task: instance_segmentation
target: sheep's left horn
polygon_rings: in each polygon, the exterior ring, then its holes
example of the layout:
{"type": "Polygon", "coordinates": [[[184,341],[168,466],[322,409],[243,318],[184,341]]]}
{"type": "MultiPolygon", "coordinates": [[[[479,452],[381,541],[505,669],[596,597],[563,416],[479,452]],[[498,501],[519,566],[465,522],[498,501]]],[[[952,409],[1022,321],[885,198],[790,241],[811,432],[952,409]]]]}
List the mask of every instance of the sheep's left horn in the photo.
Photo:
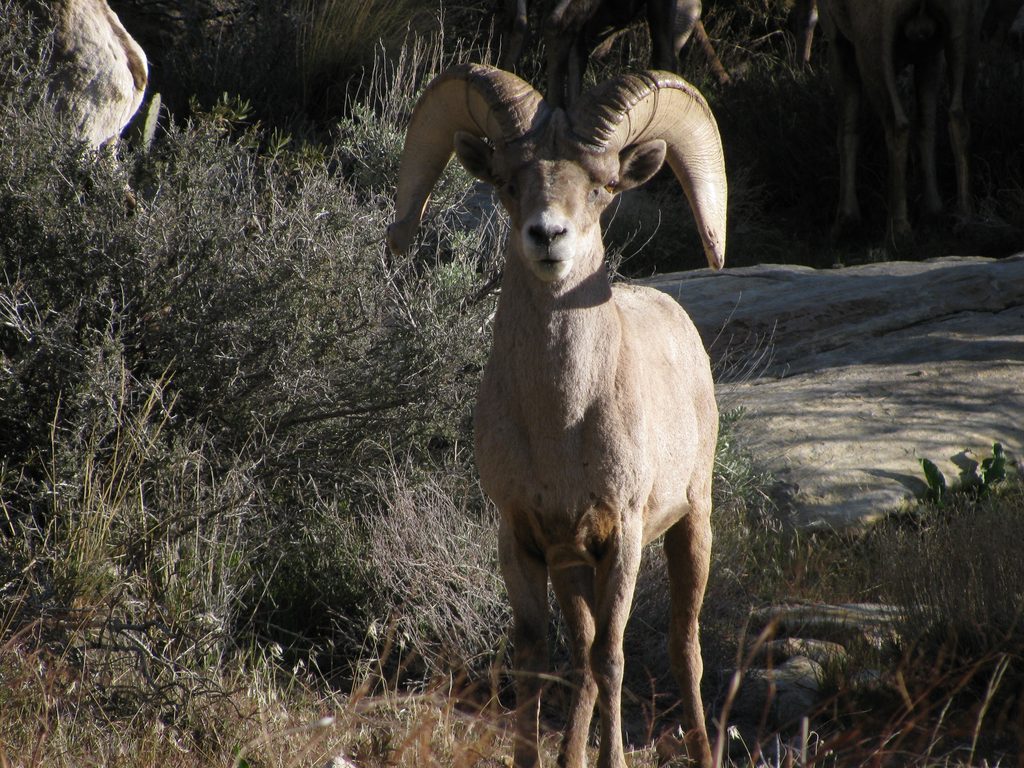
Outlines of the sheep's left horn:
{"type": "Polygon", "coordinates": [[[601,150],[619,150],[638,142],[655,139],[665,140],[668,148],[667,159],[688,198],[698,226],[709,265],[716,270],[724,265],[726,233],[727,184],[722,146],[717,124],[706,101],[697,89],[677,75],[659,70],[619,76],[589,90],[569,113],[573,131],[582,143],[601,150]]]}
{"type": "Polygon", "coordinates": [[[452,156],[455,132],[466,131],[500,145],[514,141],[532,130],[548,111],[542,97],[532,86],[513,74],[486,65],[469,64],[452,67],[434,78],[425,90],[414,109],[407,132],[401,160],[396,199],[396,219],[388,229],[388,245],[394,253],[406,251],[419,225],[432,189],[452,156]]]}

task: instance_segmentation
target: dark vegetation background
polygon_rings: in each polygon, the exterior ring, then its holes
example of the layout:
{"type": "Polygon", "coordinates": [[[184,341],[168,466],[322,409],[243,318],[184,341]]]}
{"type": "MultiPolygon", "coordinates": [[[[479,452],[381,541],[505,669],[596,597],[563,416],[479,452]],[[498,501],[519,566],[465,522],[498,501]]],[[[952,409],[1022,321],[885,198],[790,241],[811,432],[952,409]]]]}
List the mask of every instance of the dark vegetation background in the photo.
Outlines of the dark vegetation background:
{"type": "MultiPolygon", "coordinates": [[[[416,0],[300,0],[283,6],[262,0],[111,1],[151,59],[152,89],[163,97],[160,127],[151,148],[130,135],[113,158],[88,157],[54,117],[45,97],[45,32],[18,0],[0,0],[0,518],[0,763],[18,757],[24,765],[306,764],[335,744],[381,762],[421,747],[422,722],[438,705],[397,698],[399,690],[445,690],[441,732],[473,731],[448,702],[506,702],[506,603],[495,565],[493,512],[481,499],[472,463],[470,407],[486,353],[503,235],[500,220],[484,217],[469,176],[454,166],[439,183],[419,249],[396,260],[383,247],[406,118],[423,83],[451,62],[492,59],[493,10],[488,2],[437,5],[416,0]],[[328,742],[292,733],[289,716],[313,718],[336,712],[341,723],[328,742]],[[365,718],[368,691],[393,705],[383,723],[365,718]]],[[[1002,693],[1020,684],[1021,565],[1009,542],[1020,541],[1020,491],[965,501],[860,539],[798,536],[772,523],[769,479],[730,437],[728,413],[719,449],[715,563],[704,616],[708,702],[715,708],[724,696],[749,607],[785,599],[888,599],[923,607],[906,636],[955,649],[904,684],[917,693],[907,718],[924,723],[954,697],[974,695],[1001,669],[1002,693]],[[933,569],[959,551],[971,590],[940,589],[933,569]],[[964,519],[980,522],[965,552],[964,519]]],[[[706,94],[720,122],[731,179],[730,264],[785,262],[823,267],[884,258],[881,138],[868,120],[862,177],[868,221],[862,243],[833,244],[828,236],[837,187],[833,108],[820,42],[810,68],[795,66],[782,3],[707,2],[705,24],[735,82],[719,88],[698,51],[687,54],[683,70],[706,94]]],[[[976,222],[960,231],[944,224],[920,229],[914,258],[953,253],[1001,256],[1020,250],[1024,223],[1024,98],[1018,49],[990,44],[984,48],[974,125],[976,222]]],[[[623,202],[607,227],[613,258],[626,276],[700,266],[700,247],[674,180],[663,179],[623,202]]],[[[639,740],[669,705],[661,633],[665,596],[656,549],[650,551],[634,611],[630,683],[639,740]]],[[[598,78],[647,57],[643,27],[630,31],[590,76],[598,78]]],[[[462,741],[429,733],[420,759],[458,764],[459,744],[498,749],[477,733],[462,741]]],[[[998,700],[1009,721],[1020,711],[1015,688],[998,700]]],[[[944,190],[954,189],[947,146],[940,146],[944,190]]],[[[919,659],[920,647],[908,641],[895,657],[919,659]]],[[[528,75],[542,71],[536,50],[522,65],[528,75]]],[[[834,670],[836,691],[854,671],[834,670]]],[[[894,694],[882,702],[896,712],[904,701],[894,694]]]]}
{"type": "MultiPolygon", "coordinates": [[[[834,144],[835,112],[822,33],[818,29],[811,67],[798,66],[785,0],[718,0],[704,3],[704,22],[733,83],[719,86],[698,46],[687,46],[682,70],[707,95],[721,126],[731,183],[730,263],[737,266],[773,262],[826,266],[886,258],[883,247],[885,184],[884,140],[865,104],[865,139],[859,176],[866,226],[859,242],[832,243],[829,233],[837,199],[838,161],[834,144]]],[[[255,0],[196,0],[182,4],[117,0],[112,4],[151,54],[153,86],[176,114],[187,114],[190,103],[212,104],[225,92],[248,99],[261,121],[303,136],[318,135],[367,84],[360,70],[377,54],[394,53],[409,30],[425,35],[442,28],[449,50],[463,49],[463,58],[485,59],[498,40],[495,0],[431,3],[406,0],[380,7],[370,0],[357,0],[346,4],[307,0],[286,6],[255,0]]],[[[1017,252],[1024,243],[1024,173],[1020,137],[1024,128],[1024,91],[1020,82],[1020,43],[983,40],[972,125],[974,189],[979,216],[965,228],[944,220],[919,227],[914,249],[901,258],[924,258],[952,253],[1000,256],[1017,252]]],[[[692,267],[686,238],[689,216],[660,217],[641,206],[627,222],[609,233],[616,242],[644,244],[643,253],[626,262],[625,272],[638,274],[692,267]]],[[[649,49],[644,24],[636,24],[588,71],[590,82],[646,62],[649,49]]],[[[533,43],[521,65],[522,74],[542,88],[544,79],[543,52],[534,18],[533,43]]],[[[939,130],[940,188],[952,199],[955,186],[947,133],[939,130]]],[[[919,194],[913,151],[911,155],[911,211],[919,194]]],[[[675,199],[671,183],[665,193],[675,199]]]]}

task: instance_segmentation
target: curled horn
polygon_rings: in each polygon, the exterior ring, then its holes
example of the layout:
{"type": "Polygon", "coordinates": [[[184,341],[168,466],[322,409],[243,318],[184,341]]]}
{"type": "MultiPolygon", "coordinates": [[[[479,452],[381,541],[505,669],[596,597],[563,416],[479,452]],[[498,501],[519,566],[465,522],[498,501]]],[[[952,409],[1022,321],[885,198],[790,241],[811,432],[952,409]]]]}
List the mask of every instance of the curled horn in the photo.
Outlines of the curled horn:
{"type": "Polygon", "coordinates": [[[722,145],[716,122],[704,98],[694,87],[678,76],[669,72],[652,71],[616,77],[588,91],[570,112],[570,120],[575,134],[582,144],[598,150],[620,151],[631,144],[654,139],[664,140],[667,145],[667,160],[684,190],[694,214],[709,265],[716,270],[723,266],[725,253],[727,186],[722,145]]]}
{"type": "Polygon", "coordinates": [[[530,85],[513,74],[485,65],[469,64],[454,66],[439,75],[427,86],[413,111],[401,159],[396,200],[396,219],[388,228],[387,241],[392,252],[401,253],[407,250],[418,228],[432,189],[452,156],[454,136],[457,131],[468,132],[499,145],[507,144],[530,132],[542,119],[547,110],[541,95],[530,85]]]}

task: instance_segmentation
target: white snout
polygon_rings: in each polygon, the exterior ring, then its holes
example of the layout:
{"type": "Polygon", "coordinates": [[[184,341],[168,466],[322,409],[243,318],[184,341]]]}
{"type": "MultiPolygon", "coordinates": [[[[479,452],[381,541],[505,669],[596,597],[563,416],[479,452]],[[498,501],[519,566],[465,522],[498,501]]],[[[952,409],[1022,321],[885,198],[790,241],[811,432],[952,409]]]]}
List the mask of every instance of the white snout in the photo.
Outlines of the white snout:
{"type": "Polygon", "coordinates": [[[524,255],[530,268],[538,278],[546,282],[554,282],[565,278],[571,270],[576,246],[575,229],[569,219],[551,210],[544,210],[530,217],[524,224],[520,232],[524,255]]]}

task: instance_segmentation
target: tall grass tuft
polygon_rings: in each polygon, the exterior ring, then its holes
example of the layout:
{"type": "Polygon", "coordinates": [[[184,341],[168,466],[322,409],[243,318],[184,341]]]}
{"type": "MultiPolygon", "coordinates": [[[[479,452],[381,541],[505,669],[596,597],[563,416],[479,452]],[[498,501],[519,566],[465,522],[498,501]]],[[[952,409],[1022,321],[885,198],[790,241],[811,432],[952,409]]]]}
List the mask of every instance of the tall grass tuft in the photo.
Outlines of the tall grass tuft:
{"type": "Polygon", "coordinates": [[[960,657],[975,658],[991,653],[1018,653],[1024,650],[1024,563],[1015,544],[1024,531],[1024,487],[1019,478],[1011,480],[1005,488],[980,496],[954,492],[941,506],[926,506],[912,525],[900,526],[893,524],[893,531],[883,539],[882,578],[893,601],[907,607],[907,634],[915,643],[938,644],[960,657]]]}
{"type": "Polygon", "coordinates": [[[347,76],[360,70],[366,62],[374,60],[382,51],[396,52],[407,33],[421,30],[432,19],[431,9],[421,0],[301,0],[294,9],[299,26],[296,51],[305,104],[321,109],[329,91],[341,84],[344,97],[344,82],[347,76]]]}

